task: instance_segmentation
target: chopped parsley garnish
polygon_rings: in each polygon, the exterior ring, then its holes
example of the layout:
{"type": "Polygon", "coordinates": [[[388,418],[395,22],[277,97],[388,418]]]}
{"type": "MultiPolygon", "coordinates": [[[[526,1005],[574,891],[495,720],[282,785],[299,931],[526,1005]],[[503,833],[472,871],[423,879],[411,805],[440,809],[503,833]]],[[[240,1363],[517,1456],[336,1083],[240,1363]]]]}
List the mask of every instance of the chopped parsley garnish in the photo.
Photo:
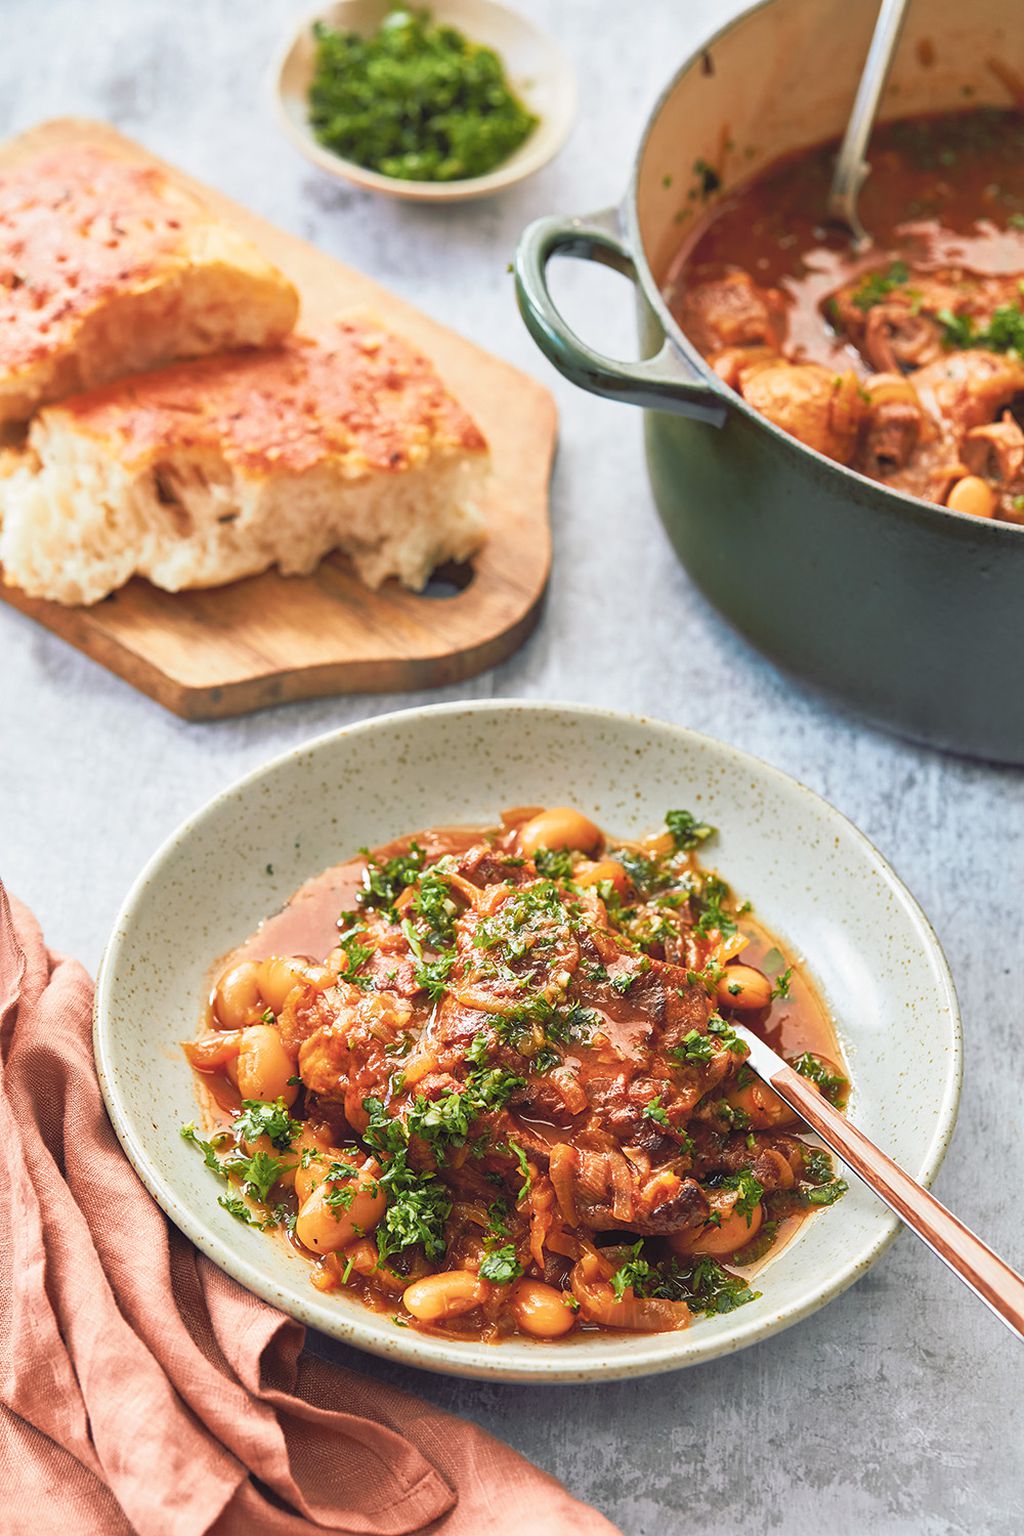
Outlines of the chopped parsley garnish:
{"type": "Polygon", "coordinates": [[[711,1060],[715,1053],[714,1044],[708,1037],[699,1033],[696,1029],[691,1029],[679,1044],[670,1050],[669,1055],[680,1062],[705,1063],[711,1060]]]}
{"type": "Polygon", "coordinates": [[[705,937],[712,931],[716,931],[721,938],[729,937],[737,931],[737,925],[734,917],[722,905],[730,896],[729,886],[716,875],[708,874],[704,878],[698,897],[700,915],[695,926],[695,933],[705,937]]]}
{"type": "Polygon", "coordinates": [[[479,922],[473,937],[474,946],[486,952],[499,952],[508,963],[523,959],[536,948],[543,949],[551,947],[557,935],[570,925],[570,913],[561,900],[557,886],[549,880],[539,880],[515,893],[502,903],[494,915],[479,922]]]}
{"type": "Polygon", "coordinates": [[[803,1162],[802,1182],[813,1187],[801,1191],[799,1201],[801,1205],[822,1206],[831,1205],[849,1190],[845,1180],[834,1177],[834,1166],[831,1155],[824,1149],[806,1147],[802,1148],[803,1162]]]}
{"type": "Polygon", "coordinates": [[[370,987],[370,978],[360,975],[360,968],[374,955],[374,949],[360,940],[366,929],[360,922],[342,932],[339,936],[338,944],[346,958],[346,965],[340,979],[364,989],[370,987]]]}
{"type": "MultiPolygon", "coordinates": [[[[261,1149],[250,1157],[236,1149],[220,1158],[214,1140],[206,1140],[197,1134],[192,1123],[181,1127],[180,1135],[202,1152],[206,1166],[224,1180],[236,1180],[245,1193],[265,1205],[272,1189],[284,1173],[296,1167],[295,1162],[274,1157],[261,1149]]],[[[255,1225],[274,1226],[277,1220],[271,1220],[261,1223],[237,1197],[225,1196],[219,1202],[233,1214],[255,1225]],[[234,1206],[240,1206],[245,1213],[244,1217],[234,1206]]],[[[222,1131],[215,1140],[230,1147],[230,1136],[222,1131]]],[[[235,1123],[236,1129],[244,1117],[240,1116],[235,1123]]],[[[255,1101],[246,1101],[250,1108],[255,1101]]],[[[246,1135],[248,1141],[256,1138],[246,1135]]],[[[268,1109],[273,1106],[259,1106],[268,1109]]]]}
{"type": "Polygon", "coordinates": [[[655,893],[657,889],[667,883],[656,861],[637,851],[629,849],[616,849],[611,856],[622,865],[630,882],[642,900],[655,893]]]}
{"type": "Polygon", "coordinates": [[[610,978],[612,987],[621,997],[626,994],[637,980],[640,973],[636,971],[621,971],[610,978]]]}
{"type": "Polygon", "coordinates": [[[997,352],[1016,352],[1024,357],[1024,312],[1018,305],[1004,305],[995,308],[987,324],[979,328],[972,316],[958,314],[945,307],[937,311],[936,318],[943,329],[943,345],[950,349],[980,348],[997,352]]]}
{"type": "Polygon", "coordinates": [[[368,857],[363,888],[356,896],[359,906],[382,909],[392,921],[396,920],[394,905],[401,892],[416,879],[425,862],[425,852],[419,844],[412,841],[408,853],[394,857],[380,865],[369,857],[368,850],[361,850],[368,857]]]}
{"type": "Polygon", "coordinates": [[[378,1180],[388,1196],[385,1213],[374,1234],[378,1252],[378,1266],[383,1266],[393,1254],[419,1244],[428,1259],[441,1258],[447,1249],[443,1229],[453,1206],[446,1187],[433,1173],[419,1173],[408,1167],[405,1150],[395,1153],[378,1180]]]}
{"type": "Polygon", "coordinates": [[[712,1013],[708,1020],[707,1027],[708,1034],[716,1037],[732,1054],[744,1057],[749,1054],[749,1047],[736,1034],[732,1026],[717,1013],[712,1013]]]}
{"type": "Polygon", "coordinates": [[[834,1173],[834,1167],[831,1155],[825,1149],[804,1147],[803,1152],[803,1177],[805,1181],[814,1184],[821,1184],[830,1180],[834,1173]]]}
{"type": "Polygon", "coordinates": [[[771,995],[772,999],[788,999],[790,995],[790,988],[793,970],[791,966],[778,974],[772,988],[771,995]]]}
{"type": "Polygon", "coordinates": [[[291,1117],[282,1097],[272,1103],[255,1100],[243,1100],[241,1111],[234,1120],[232,1130],[238,1139],[253,1142],[263,1135],[267,1136],[272,1146],[280,1150],[285,1150],[302,1131],[302,1124],[291,1117]]]}
{"type": "Polygon", "coordinates": [[[802,1076],[816,1084],[825,1098],[836,1107],[842,1107],[849,1085],[847,1078],[832,1072],[822,1059],[810,1052],[804,1052],[789,1062],[793,1069],[802,1076]]]}
{"type": "Polygon", "coordinates": [[[573,859],[570,851],[564,849],[550,850],[541,847],[534,855],[534,862],[539,873],[542,877],[552,880],[567,880],[571,878],[573,870],[573,859]]]}
{"type": "Polygon", "coordinates": [[[851,297],[852,303],[864,312],[880,302],[896,288],[909,282],[910,272],[905,262],[895,261],[884,272],[880,269],[870,273],[865,276],[851,297]]]}
{"type": "Polygon", "coordinates": [[[780,1221],[763,1221],[758,1233],[741,1247],[735,1251],[731,1257],[732,1262],[742,1266],[750,1265],[759,1261],[771,1250],[779,1231],[780,1221]]]}
{"type": "Polygon", "coordinates": [[[202,1153],[206,1166],[219,1175],[225,1176],[221,1162],[211,1141],[205,1140],[198,1135],[193,1122],[182,1126],[179,1133],[183,1139],[196,1146],[202,1153]]]}
{"type": "Polygon", "coordinates": [[[690,1277],[690,1292],[685,1297],[692,1311],[708,1314],[720,1314],[727,1313],[759,1298],[761,1293],[752,1291],[743,1278],[731,1274],[709,1257],[698,1261],[690,1277]]]}
{"type": "Polygon", "coordinates": [[[278,1225],[276,1219],[271,1218],[266,1220],[259,1218],[242,1199],[235,1196],[223,1195],[218,1197],[218,1204],[238,1220],[262,1230],[278,1225]]]}
{"type": "Polygon", "coordinates": [[[423,949],[422,944],[409,919],[405,917],[400,925],[410,949],[416,961],[423,963],[423,949]]]}
{"type": "Polygon", "coordinates": [[[389,1116],[382,1101],[371,1096],[363,1100],[363,1108],[370,1119],[366,1129],[362,1134],[362,1139],[375,1151],[390,1154],[394,1154],[405,1149],[408,1141],[408,1132],[402,1121],[389,1116]]]}
{"type": "Polygon", "coordinates": [[[722,1120],[732,1129],[746,1130],[750,1125],[750,1116],[745,1110],[730,1105],[726,1099],[722,1098],[713,1105],[713,1113],[722,1120]]]}
{"type": "Polygon", "coordinates": [[[846,1193],[849,1187],[846,1181],[842,1179],[836,1179],[828,1183],[815,1186],[804,1192],[802,1199],[810,1206],[827,1206],[832,1204],[846,1193]]]}
{"type": "MultiPolygon", "coordinates": [[[[558,1025],[552,1029],[553,1020],[548,1026],[548,1034],[562,1043],[572,1041],[587,1044],[604,1023],[602,1016],[597,1010],[576,1002],[567,1011],[558,1017],[558,1025]]],[[[607,979],[607,971],[602,979],[607,979]]]]}
{"type": "Polygon", "coordinates": [[[535,1074],[545,1074],[557,1066],[561,1065],[563,1058],[560,1052],[550,1045],[543,1045],[534,1055],[531,1060],[532,1070],[535,1074]]]}
{"type": "Polygon", "coordinates": [[[498,1284],[505,1284],[522,1275],[523,1269],[517,1258],[516,1249],[512,1243],[491,1249],[481,1261],[478,1273],[483,1278],[498,1284]]]}
{"type": "Polygon", "coordinates": [[[426,991],[431,1002],[439,1002],[444,995],[451,971],[456,959],[456,953],[454,949],[441,954],[434,960],[417,964],[414,974],[417,985],[426,991]]]}
{"type": "Polygon", "coordinates": [[[532,1177],[525,1151],[518,1143],[510,1139],[508,1143],[508,1148],[516,1158],[520,1175],[523,1181],[517,1195],[517,1202],[523,1202],[532,1189],[532,1177]]]}
{"type": "Polygon", "coordinates": [[[332,1161],[326,1169],[322,1186],[324,1201],[338,1220],[341,1212],[349,1210],[355,1197],[355,1192],[348,1181],[355,1179],[360,1171],[354,1164],[332,1161]]]}
{"type": "Polygon", "coordinates": [[[370,33],[333,27],[320,19],[312,24],[315,43],[313,76],[309,91],[309,120],[316,138],[333,152],[388,177],[427,182],[450,182],[484,175],[506,160],[532,133],[538,121],[510,86],[501,56],[448,23],[433,18],[428,10],[395,6],[370,33]]]}
{"type": "Polygon", "coordinates": [[[644,1106],[642,1112],[643,1117],[651,1120],[663,1127],[669,1128],[669,1121],[667,1113],[661,1103],[662,1095],[658,1094],[652,1097],[644,1106]]]}
{"type": "Polygon", "coordinates": [[[690,851],[715,834],[715,828],[699,820],[688,810],[671,810],[666,813],[665,824],[671,834],[677,851],[690,851]]]}
{"type": "Polygon", "coordinates": [[[725,1177],[719,1182],[719,1187],[737,1191],[737,1198],[733,1207],[734,1211],[745,1217],[749,1226],[754,1211],[763,1199],[765,1189],[749,1168],[725,1177]]]}
{"type": "Polygon", "coordinates": [[[621,1301],[627,1289],[632,1289],[636,1296],[648,1296],[653,1294],[651,1287],[657,1284],[661,1278],[656,1268],[640,1256],[643,1246],[642,1238],[630,1250],[631,1256],[611,1277],[611,1284],[617,1301],[621,1301]]]}
{"type": "Polygon", "coordinates": [[[272,1156],[262,1151],[258,1151],[251,1158],[239,1160],[245,1163],[244,1171],[240,1170],[241,1181],[247,1192],[251,1193],[254,1198],[265,1204],[273,1187],[285,1171],[294,1168],[295,1164],[272,1156]]]}
{"type": "MultiPolygon", "coordinates": [[[[193,1124],[182,1126],[180,1134],[202,1152],[205,1165],[225,1181],[236,1177],[245,1192],[263,1204],[267,1201],[270,1191],[283,1172],[296,1166],[259,1151],[250,1158],[240,1155],[219,1158],[213,1143],[198,1136],[193,1124]]],[[[263,1231],[278,1226],[286,1216],[285,1208],[277,1207],[264,1218],[259,1217],[238,1195],[226,1194],[218,1197],[218,1203],[237,1219],[263,1231]]],[[[226,1133],[220,1133],[217,1140],[227,1140],[226,1133]]]]}
{"type": "Polygon", "coordinates": [[[489,1059],[489,1046],[487,1036],[482,1033],[477,1033],[474,1037],[469,1048],[466,1053],[466,1060],[476,1067],[480,1068],[486,1066],[489,1059]]]}
{"type": "Polygon", "coordinates": [[[718,172],[706,161],[702,157],[694,161],[693,171],[696,178],[700,196],[702,202],[706,202],[721,186],[721,179],[718,172]]]}
{"type": "Polygon", "coordinates": [[[438,1154],[450,1146],[464,1144],[468,1137],[470,1125],[478,1115],[504,1107],[516,1090],[525,1085],[525,1079],[498,1067],[476,1069],[468,1075],[461,1091],[451,1090],[430,1101],[419,1095],[408,1110],[407,1123],[409,1132],[426,1140],[438,1154]]]}
{"type": "Polygon", "coordinates": [[[507,1202],[499,1197],[488,1206],[487,1211],[489,1224],[488,1229],[489,1233],[496,1237],[505,1237],[509,1235],[508,1217],[510,1213],[507,1202]]]}
{"type": "Polygon", "coordinates": [[[449,976],[456,959],[455,948],[445,951],[429,962],[424,959],[423,945],[410,920],[405,917],[400,926],[415,960],[414,975],[418,987],[426,990],[431,1001],[436,1003],[443,997],[449,976]]]}
{"type": "Polygon", "coordinates": [[[432,1171],[421,1173],[410,1167],[407,1158],[409,1130],[401,1120],[389,1117],[381,1100],[367,1097],[362,1104],[370,1120],[362,1138],[370,1147],[387,1158],[378,1181],[387,1196],[386,1211],[374,1234],[378,1252],[378,1267],[383,1266],[392,1255],[419,1243],[428,1259],[441,1258],[446,1250],[444,1229],[452,1204],[447,1188],[432,1171]]]}
{"type": "Polygon", "coordinates": [[[638,1297],[653,1297],[686,1302],[691,1311],[707,1313],[725,1313],[756,1299],[760,1293],[753,1292],[742,1278],[731,1274],[711,1259],[699,1259],[691,1270],[684,1270],[675,1260],[660,1264],[652,1264],[641,1256],[643,1245],[642,1239],[630,1251],[630,1257],[613,1275],[610,1282],[617,1300],[622,1300],[628,1288],[638,1297]]]}
{"type": "Polygon", "coordinates": [[[452,897],[445,877],[434,868],[421,875],[412,903],[414,912],[425,924],[429,941],[435,947],[446,947],[454,939],[455,923],[458,907],[452,897]]]}

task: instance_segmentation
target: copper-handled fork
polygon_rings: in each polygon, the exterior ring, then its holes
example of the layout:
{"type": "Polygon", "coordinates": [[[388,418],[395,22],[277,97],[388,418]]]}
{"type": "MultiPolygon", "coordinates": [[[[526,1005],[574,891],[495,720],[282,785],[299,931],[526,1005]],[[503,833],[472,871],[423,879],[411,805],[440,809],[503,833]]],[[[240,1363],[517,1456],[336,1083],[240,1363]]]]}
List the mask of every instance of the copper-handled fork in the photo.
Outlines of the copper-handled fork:
{"type": "Polygon", "coordinates": [[[905,1172],[778,1055],[750,1030],[734,1023],[730,1026],[750,1050],[748,1064],[807,1124],[838,1157],[879,1196],[1000,1319],[1019,1338],[1024,1340],[1024,1280],[914,1179],[905,1172]]]}

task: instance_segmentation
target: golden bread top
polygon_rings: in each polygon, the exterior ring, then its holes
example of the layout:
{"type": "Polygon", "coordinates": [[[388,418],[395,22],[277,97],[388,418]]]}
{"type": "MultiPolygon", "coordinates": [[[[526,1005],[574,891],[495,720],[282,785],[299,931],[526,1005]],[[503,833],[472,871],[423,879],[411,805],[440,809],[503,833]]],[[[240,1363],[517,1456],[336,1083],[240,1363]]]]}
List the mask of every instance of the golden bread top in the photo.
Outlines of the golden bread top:
{"type": "Polygon", "coordinates": [[[347,472],[400,472],[431,453],[486,453],[487,443],[475,423],[444,386],[429,361],[403,341],[363,319],[336,320],[310,336],[289,336],[280,346],[265,350],[240,351],[178,364],[78,395],[42,412],[42,421],[99,439],[125,463],[133,466],[181,451],[213,452],[247,474],[301,473],[323,463],[342,464],[347,472]]]}
{"type": "Polygon", "coordinates": [[[7,371],[30,364],[72,340],[83,319],[109,299],[142,290],[201,259],[207,251],[271,278],[279,277],[255,250],[197,197],[173,183],[160,167],[84,144],[41,154],[0,173],[0,365],[7,371]],[[221,252],[213,252],[210,237],[215,230],[221,238],[221,252]]]}

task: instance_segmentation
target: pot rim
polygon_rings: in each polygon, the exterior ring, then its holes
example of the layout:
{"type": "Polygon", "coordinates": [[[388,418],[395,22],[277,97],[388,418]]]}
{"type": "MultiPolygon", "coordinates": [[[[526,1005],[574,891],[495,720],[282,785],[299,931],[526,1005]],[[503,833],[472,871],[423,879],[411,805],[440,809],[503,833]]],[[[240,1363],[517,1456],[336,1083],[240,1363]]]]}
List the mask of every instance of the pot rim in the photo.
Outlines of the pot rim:
{"type": "Polygon", "coordinates": [[[999,540],[1024,538],[1024,524],[973,516],[889,486],[827,456],[788,433],[759,413],[712,369],[673,316],[651,271],[640,225],[638,205],[638,185],[641,166],[656,122],[684,76],[699,65],[701,58],[755,14],[776,4],[778,0],[753,0],[744,9],[705,37],[689,54],[663,87],[648,115],[636,151],[627,187],[617,213],[625,226],[630,252],[645,298],[656,315],[666,337],[715,394],[733,410],[738,410],[757,428],[770,434],[785,452],[814,461],[822,472],[828,471],[850,479],[861,489],[882,497],[892,511],[915,523],[929,523],[936,517],[945,521],[951,533],[958,529],[961,535],[976,530],[980,537],[999,540]]]}

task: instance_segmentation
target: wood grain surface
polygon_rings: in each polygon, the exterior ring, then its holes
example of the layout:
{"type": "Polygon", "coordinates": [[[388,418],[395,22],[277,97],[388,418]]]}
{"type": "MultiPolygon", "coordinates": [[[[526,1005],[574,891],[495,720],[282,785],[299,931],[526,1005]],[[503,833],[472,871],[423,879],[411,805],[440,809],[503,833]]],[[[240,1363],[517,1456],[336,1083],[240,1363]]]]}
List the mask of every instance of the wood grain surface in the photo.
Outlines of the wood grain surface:
{"type": "Polygon", "coordinates": [[[415,689],[458,682],[503,660],[526,638],[536,621],[550,566],[548,488],[556,434],[556,409],[550,395],[539,383],[411,307],[368,278],[159,161],[104,123],[64,117],[43,124],[0,147],[0,167],[39,151],[85,140],[155,162],[234,222],[297,285],[303,299],[299,327],[359,308],[429,355],[446,383],[479,423],[491,446],[492,472],[486,503],[489,540],[470,566],[439,576],[422,596],[391,583],[374,593],[356,579],[345,556],[331,555],[312,577],[284,578],[274,571],[217,589],[170,594],[138,578],[93,608],[71,608],[27,597],[14,588],[0,584],[0,597],[179,715],[194,721],[236,715],[285,701],[325,694],[415,689]]]}

